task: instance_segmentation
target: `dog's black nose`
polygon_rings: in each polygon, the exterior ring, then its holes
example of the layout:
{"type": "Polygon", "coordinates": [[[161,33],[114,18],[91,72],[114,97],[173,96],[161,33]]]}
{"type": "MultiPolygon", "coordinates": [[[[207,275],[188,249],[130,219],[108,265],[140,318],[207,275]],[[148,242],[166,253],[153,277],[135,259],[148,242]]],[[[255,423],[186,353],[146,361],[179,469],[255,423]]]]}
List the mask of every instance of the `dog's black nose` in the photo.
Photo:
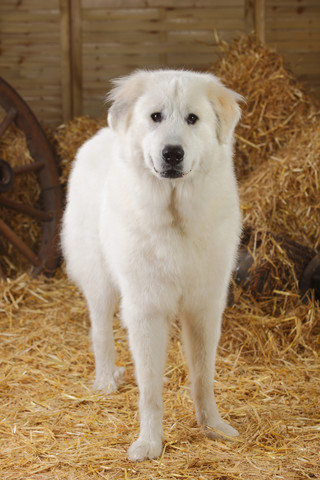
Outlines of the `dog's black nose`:
{"type": "Polygon", "coordinates": [[[184,156],[184,152],[183,148],[179,145],[167,145],[163,148],[162,152],[162,156],[165,162],[173,167],[178,165],[178,164],[182,162],[184,156]]]}

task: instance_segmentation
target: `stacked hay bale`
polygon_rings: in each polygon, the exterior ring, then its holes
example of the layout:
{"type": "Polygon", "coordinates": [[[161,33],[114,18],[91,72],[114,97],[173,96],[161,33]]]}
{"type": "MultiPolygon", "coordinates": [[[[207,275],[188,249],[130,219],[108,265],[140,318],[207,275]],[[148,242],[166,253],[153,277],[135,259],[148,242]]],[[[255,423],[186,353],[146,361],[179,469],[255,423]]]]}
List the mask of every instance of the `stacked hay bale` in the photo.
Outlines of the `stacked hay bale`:
{"type": "Polygon", "coordinates": [[[78,117],[66,124],[61,125],[55,132],[55,136],[56,149],[60,159],[61,174],[60,179],[63,186],[66,183],[71,169],[72,163],[79,148],[84,142],[90,138],[101,128],[107,125],[106,119],[94,119],[88,116],[78,117]]]}
{"type": "Polygon", "coordinates": [[[265,45],[258,42],[254,36],[241,35],[230,44],[222,43],[221,48],[223,56],[221,60],[212,66],[212,71],[223,80],[226,85],[241,94],[245,98],[246,104],[243,109],[242,117],[236,131],[236,145],[235,160],[239,181],[272,156],[292,138],[296,138],[300,133],[302,123],[317,110],[312,99],[303,89],[292,74],[285,68],[283,57],[265,45]]]}
{"type": "Polygon", "coordinates": [[[241,36],[229,45],[222,44],[224,58],[212,67],[215,73],[222,78],[225,84],[244,96],[246,103],[236,134],[235,159],[245,231],[243,241],[253,256],[254,261],[246,291],[262,304],[266,313],[279,314],[289,308],[288,299],[292,309],[299,301],[299,278],[303,269],[319,248],[320,238],[320,207],[319,203],[320,141],[319,106],[284,66],[282,57],[250,36],[241,36]]]}

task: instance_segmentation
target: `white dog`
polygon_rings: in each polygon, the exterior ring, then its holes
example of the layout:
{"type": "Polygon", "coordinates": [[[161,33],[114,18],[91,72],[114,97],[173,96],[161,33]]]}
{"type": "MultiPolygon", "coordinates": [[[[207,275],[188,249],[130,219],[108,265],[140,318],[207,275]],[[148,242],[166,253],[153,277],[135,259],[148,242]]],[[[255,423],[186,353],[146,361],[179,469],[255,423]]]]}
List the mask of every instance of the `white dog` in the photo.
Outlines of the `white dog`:
{"type": "Polygon", "coordinates": [[[160,455],[162,448],[162,385],[170,320],[178,314],[181,321],[186,354],[189,363],[193,396],[198,421],[207,435],[213,437],[217,435],[210,427],[233,437],[238,432],[222,420],[216,406],[213,390],[215,359],[220,333],[221,318],[225,306],[229,282],[235,260],[241,227],[239,203],[232,159],[233,132],[240,115],[238,103],[242,97],[225,87],[214,75],[182,71],[137,71],[127,77],[116,80],[109,97],[113,103],[109,111],[109,128],[104,128],[80,148],[70,179],[67,205],[63,221],[62,244],[69,275],[84,292],[90,313],[96,368],[95,388],[110,392],[116,390],[124,370],[116,366],[112,326],[115,309],[120,298],[122,318],[128,330],[140,395],[140,434],[129,450],[130,460],[152,459],[160,455]]]}

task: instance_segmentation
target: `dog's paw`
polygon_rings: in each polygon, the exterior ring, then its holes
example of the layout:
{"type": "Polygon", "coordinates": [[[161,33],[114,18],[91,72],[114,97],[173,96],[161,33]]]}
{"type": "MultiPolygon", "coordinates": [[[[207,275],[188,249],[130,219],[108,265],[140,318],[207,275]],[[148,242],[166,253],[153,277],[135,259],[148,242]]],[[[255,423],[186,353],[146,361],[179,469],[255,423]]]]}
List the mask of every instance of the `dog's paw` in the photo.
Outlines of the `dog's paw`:
{"type": "Polygon", "coordinates": [[[203,427],[203,431],[208,438],[213,439],[219,439],[229,437],[235,437],[239,435],[238,431],[228,424],[224,422],[221,419],[213,423],[212,425],[207,425],[203,427]]]}
{"type": "Polygon", "coordinates": [[[131,445],[128,451],[128,456],[129,460],[134,461],[141,461],[149,459],[153,459],[159,457],[162,451],[162,443],[161,439],[154,441],[155,440],[149,441],[141,439],[138,439],[131,445]]]}
{"type": "Polygon", "coordinates": [[[108,394],[117,391],[119,385],[122,383],[123,379],[124,371],[125,371],[124,367],[115,367],[115,368],[111,374],[98,377],[96,379],[93,386],[95,390],[103,391],[103,392],[108,394]]]}

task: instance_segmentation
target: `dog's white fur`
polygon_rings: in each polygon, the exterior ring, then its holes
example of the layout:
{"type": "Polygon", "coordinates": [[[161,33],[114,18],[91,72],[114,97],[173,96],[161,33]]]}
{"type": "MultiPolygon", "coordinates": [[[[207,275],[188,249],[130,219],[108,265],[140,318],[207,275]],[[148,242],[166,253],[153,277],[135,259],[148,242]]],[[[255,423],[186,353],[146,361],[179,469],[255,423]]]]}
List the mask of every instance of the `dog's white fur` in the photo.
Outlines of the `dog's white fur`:
{"type": "Polygon", "coordinates": [[[114,312],[120,297],[122,318],[127,328],[140,392],[140,436],[129,448],[129,458],[133,460],[151,459],[160,455],[162,448],[162,388],[169,323],[178,314],[181,321],[186,355],[189,363],[193,395],[198,422],[209,436],[215,435],[209,427],[232,436],[238,433],[222,420],[216,406],[213,390],[214,368],[222,315],[225,306],[230,276],[234,265],[241,227],[239,204],[232,159],[233,132],[240,115],[238,104],[240,96],[228,89],[213,75],[182,71],[137,71],[127,77],[115,81],[115,86],[110,95],[109,128],[104,128],[80,148],[70,178],[66,211],[63,218],[62,243],[68,273],[83,291],[87,301],[92,325],[92,337],[96,366],[95,388],[110,392],[116,390],[122,378],[123,369],[115,365],[115,353],[112,327],[114,312]],[[166,167],[162,152],[165,145],[179,145],[185,151],[178,178],[167,178],[162,174],[166,167]],[[193,125],[186,121],[191,112],[199,118],[193,125]],[[161,113],[160,121],[153,121],[151,115],[155,112],[161,113]]]}

